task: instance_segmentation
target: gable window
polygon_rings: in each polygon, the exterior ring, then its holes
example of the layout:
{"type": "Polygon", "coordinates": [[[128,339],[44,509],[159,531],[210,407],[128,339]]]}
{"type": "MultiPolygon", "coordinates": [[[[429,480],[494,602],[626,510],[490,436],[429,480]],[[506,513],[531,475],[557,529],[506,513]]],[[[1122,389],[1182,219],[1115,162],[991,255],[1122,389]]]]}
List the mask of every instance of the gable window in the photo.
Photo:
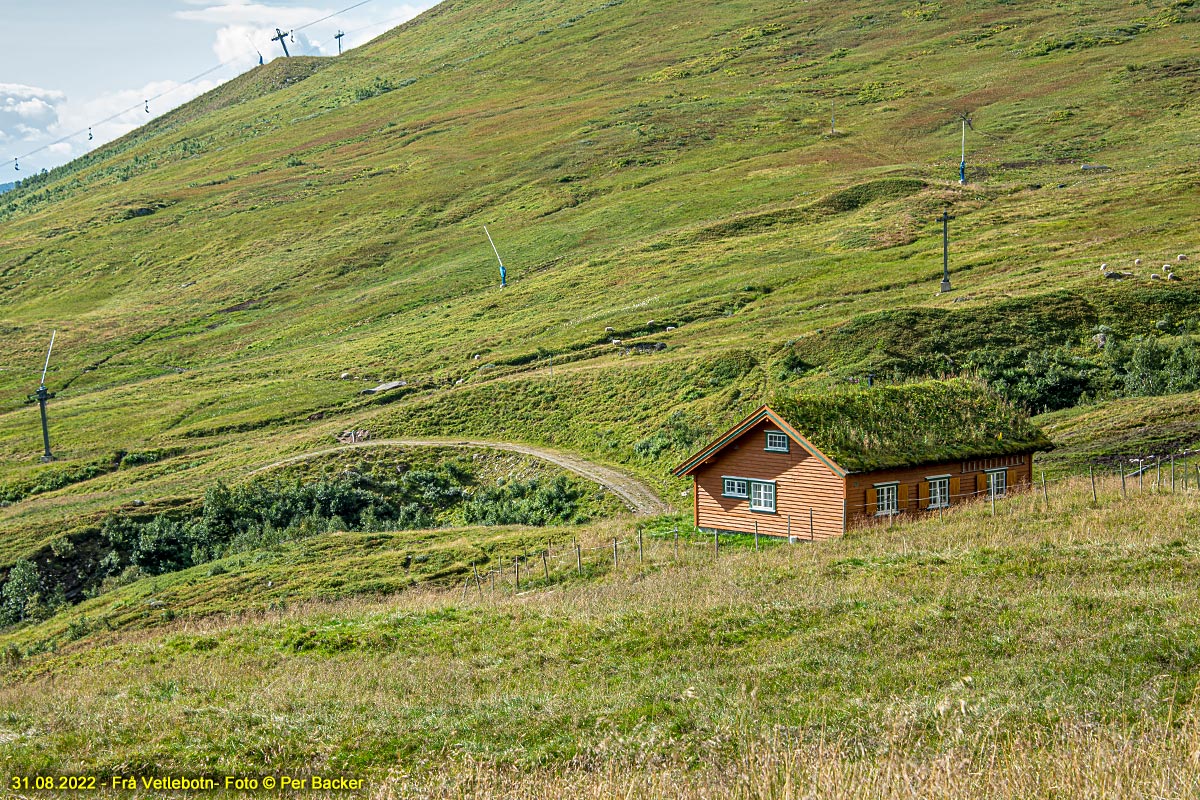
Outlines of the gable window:
{"type": "Polygon", "coordinates": [[[877,515],[889,515],[898,513],[898,483],[890,483],[888,484],[880,484],[875,486],[876,491],[877,515]]]}
{"type": "Polygon", "coordinates": [[[927,478],[929,489],[929,509],[934,509],[947,507],[950,505],[949,484],[949,476],[940,476],[927,478]]]}
{"type": "Polygon", "coordinates": [[[988,498],[1005,497],[1007,490],[1007,475],[1006,471],[1001,469],[986,472],[987,478],[988,498]]]}
{"type": "Polygon", "coordinates": [[[749,494],[749,487],[747,479],[732,477],[725,477],[723,480],[723,496],[737,498],[748,498],[749,494]]]}
{"type": "Polygon", "coordinates": [[[778,431],[766,431],[766,443],[765,450],[773,452],[789,452],[789,440],[786,434],[778,431]]]}
{"type": "Polygon", "coordinates": [[[750,509],[756,511],[774,513],[776,509],[776,488],[774,482],[756,481],[750,481],[750,509]]]}

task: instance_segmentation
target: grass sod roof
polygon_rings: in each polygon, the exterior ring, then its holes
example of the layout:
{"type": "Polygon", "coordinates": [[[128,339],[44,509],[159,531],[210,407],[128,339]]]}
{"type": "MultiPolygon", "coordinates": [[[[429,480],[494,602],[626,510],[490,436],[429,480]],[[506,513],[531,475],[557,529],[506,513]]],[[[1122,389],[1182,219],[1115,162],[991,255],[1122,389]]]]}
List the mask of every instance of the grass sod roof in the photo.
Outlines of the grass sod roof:
{"type": "Polygon", "coordinates": [[[978,382],[962,378],[873,387],[841,387],[816,395],[776,394],[768,405],[821,451],[851,473],[963,459],[992,457],[1036,450],[1052,450],[1053,444],[1029,419],[1027,414],[978,382]]]}

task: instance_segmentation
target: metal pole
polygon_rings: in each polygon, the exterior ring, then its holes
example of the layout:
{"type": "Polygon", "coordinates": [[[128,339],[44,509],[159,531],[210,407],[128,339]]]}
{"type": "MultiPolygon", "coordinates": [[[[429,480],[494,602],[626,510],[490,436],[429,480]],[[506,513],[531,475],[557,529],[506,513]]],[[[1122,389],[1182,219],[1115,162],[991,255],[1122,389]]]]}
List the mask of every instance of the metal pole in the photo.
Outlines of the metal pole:
{"type": "Polygon", "coordinates": [[[948,222],[953,218],[949,215],[948,209],[943,212],[941,219],[943,223],[943,278],[941,284],[940,291],[944,292],[948,292],[952,289],[948,268],[948,222]]]}
{"type": "Polygon", "coordinates": [[[38,389],[36,394],[40,409],[42,433],[43,433],[44,452],[41,458],[42,462],[49,462],[54,460],[50,447],[46,409],[46,404],[49,396],[49,392],[43,384],[38,389]]]}

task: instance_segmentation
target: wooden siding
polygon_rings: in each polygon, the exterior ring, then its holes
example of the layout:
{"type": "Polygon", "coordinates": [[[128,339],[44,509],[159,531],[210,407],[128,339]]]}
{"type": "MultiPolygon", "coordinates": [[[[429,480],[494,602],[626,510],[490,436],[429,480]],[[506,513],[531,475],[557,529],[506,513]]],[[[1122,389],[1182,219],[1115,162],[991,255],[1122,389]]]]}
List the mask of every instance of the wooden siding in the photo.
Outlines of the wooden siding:
{"type": "Polygon", "coordinates": [[[875,484],[896,482],[898,486],[900,514],[914,514],[927,509],[929,492],[927,478],[935,476],[950,476],[951,505],[987,498],[987,471],[1003,467],[1007,473],[1007,488],[1010,493],[1029,489],[1032,481],[1032,454],[1018,454],[1012,456],[964,461],[958,461],[848,475],[845,480],[847,504],[848,527],[870,524],[880,521],[874,506],[876,495],[875,484]]]}
{"type": "Polygon", "coordinates": [[[809,513],[812,509],[812,539],[823,539],[841,535],[843,531],[843,505],[845,482],[795,441],[789,440],[789,453],[765,451],[765,431],[779,429],[772,423],[764,419],[694,471],[694,495],[695,525],[703,529],[753,533],[757,522],[760,535],[787,536],[790,527],[791,535],[804,539],[810,538],[809,513]],[[776,482],[776,513],[751,511],[748,499],[723,497],[723,480],[727,477],[776,482]]]}

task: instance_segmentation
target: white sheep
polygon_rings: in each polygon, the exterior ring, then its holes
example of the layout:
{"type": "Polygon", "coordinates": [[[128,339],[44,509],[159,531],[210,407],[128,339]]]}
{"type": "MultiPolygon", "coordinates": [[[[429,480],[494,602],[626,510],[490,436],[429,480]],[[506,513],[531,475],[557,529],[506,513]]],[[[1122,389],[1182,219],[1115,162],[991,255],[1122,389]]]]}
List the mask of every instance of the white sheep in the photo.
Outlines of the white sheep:
{"type": "Polygon", "coordinates": [[[1102,273],[1108,271],[1108,265],[1107,263],[1103,263],[1100,265],[1100,269],[1102,273]]]}
{"type": "Polygon", "coordinates": [[[676,326],[667,326],[665,330],[669,332],[676,330],[676,326]]]}
{"type": "Polygon", "coordinates": [[[1135,258],[1134,261],[1134,265],[1139,267],[1142,263],[1142,259],[1140,258],[1135,258]]]}
{"type": "Polygon", "coordinates": [[[610,340],[613,345],[618,346],[622,344],[622,340],[614,338],[614,339],[610,340]]]}
{"type": "Polygon", "coordinates": [[[605,333],[610,333],[614,332],[614,327],[610,326],[609,326],[605,328],[605,333]]]}
{"type": "Polygon", "coordinates": [[[1176,257],[1178,262],[1183,262],[1188,261],[1188,256],[1184,254],[1180,254],[1176,257]]]}
{"type": "Polygon", "coordinates": [[[1173,267],[1169,264],[1163,264],[1162,268],[1162,272],[1165,273],[1170,273],[1173,267]]]}

